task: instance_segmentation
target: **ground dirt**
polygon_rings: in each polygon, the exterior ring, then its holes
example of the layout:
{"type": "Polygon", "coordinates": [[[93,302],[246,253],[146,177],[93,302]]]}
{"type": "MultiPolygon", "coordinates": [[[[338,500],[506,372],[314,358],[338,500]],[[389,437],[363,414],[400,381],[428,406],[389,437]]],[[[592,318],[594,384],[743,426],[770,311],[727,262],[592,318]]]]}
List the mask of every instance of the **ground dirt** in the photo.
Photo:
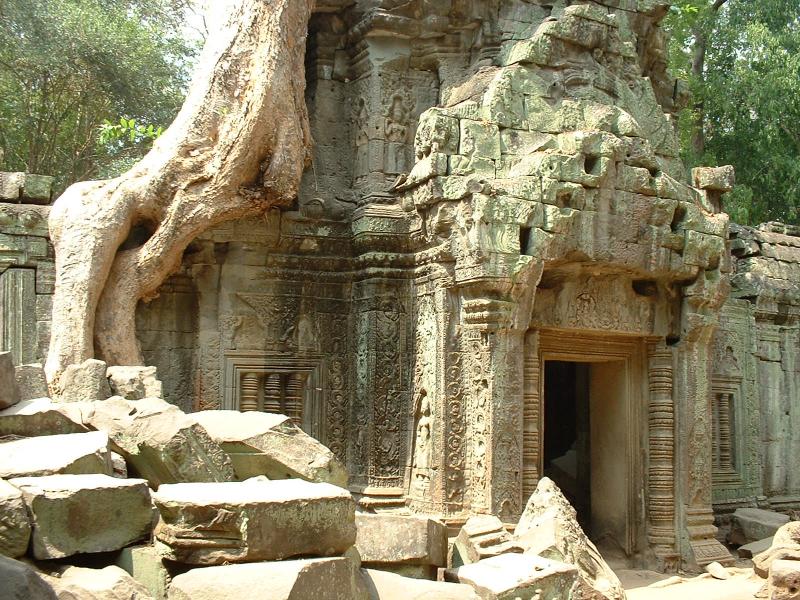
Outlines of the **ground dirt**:
{"type": "Polygon", "coordinates": [[[754,600],[756,594],[764,584],[765,580],[761,579],[754,574],[752,568],[735,567],[727,569],[731,577],[726,580],[715,579],[709,574],[672,576],[645,570],[618,570],[617,573],[625,589],[629,600],[754,600]]]}

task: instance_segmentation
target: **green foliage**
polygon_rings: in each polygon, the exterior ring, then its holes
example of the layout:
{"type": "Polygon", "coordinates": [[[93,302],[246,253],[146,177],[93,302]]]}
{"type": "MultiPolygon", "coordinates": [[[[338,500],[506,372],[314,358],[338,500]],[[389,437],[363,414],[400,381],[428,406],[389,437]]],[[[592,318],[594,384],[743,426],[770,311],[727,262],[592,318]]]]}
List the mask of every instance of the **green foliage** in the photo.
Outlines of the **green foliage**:
{"type": "Polygon", "coordinates": [[[5,152],[5,169],[55,175],[60,189],[75,181],[116,174],[117,168],[130,164],[145,152],[161,127],[171,122],[184,98],[189,73],[197,48],[183,37],[186,0],[0,0],[0,146],[5,152]],[[119,114],[126,116],[124,126],[119,114]]]}
{"type": "Polygon", "coordinates": [[[679,117],[684,158],[689,165],[734,164],[737,175],[737,188],[726,200],[727,209],[737,221],[753,224],[769,220],[781,220],[792,223],[800,223],[800,4],[795,0],[730,0],[717,11],[711,9],[711,0],[683,0],[675,6],[664,24],[671,34],[670,65],[674,74],[690,81],[695,102],[679,117]],[[708,42],[702,72],[693,74],[691,69],[698,38],[703,34],[708,42]],[[691,138],[698,114],[701,118],[706,149],[700,156],[692,149],[691,138]]]}

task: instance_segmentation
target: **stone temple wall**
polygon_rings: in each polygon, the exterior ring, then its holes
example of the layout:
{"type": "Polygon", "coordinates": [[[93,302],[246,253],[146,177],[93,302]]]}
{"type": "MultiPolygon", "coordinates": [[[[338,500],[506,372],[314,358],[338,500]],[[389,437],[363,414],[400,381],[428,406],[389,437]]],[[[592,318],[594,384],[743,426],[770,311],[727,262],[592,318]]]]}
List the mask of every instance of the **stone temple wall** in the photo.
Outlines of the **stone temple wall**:
{"type": "MultiPolygon", "coordinates": [[[[180,269],[136,318],[146,361],[158,367],[167,399],[187,410],[218,408],[283,412],[324,443],[348,466],[351,488],[365,507],[435,513],[457,523],[473,513],[494,513],[513,521],[543,472],[544,373],[547,360],[581,361],[596,371],[614,430],[608,496],[620,499],[605,518],[617,544],[645,564],[673,570],[682,562],[704,564],[727,556],[714,539],[713,513],[744,505],[797,506],[800,483],[789,459],[798,452],[796,281],[800,237],[776,224],[755,230],[729,226],[722,195],[732,184],[731,169],[697,169],[690,178],[680,161],[672,116],[681,103],[681,87],[665,73],[664,36],[658,25],[668,7],[657,0],[586,2],[503,0],[321,1],[311,22],[307,56],[307,99],[315,143],[313,167],[305,174],[296,206],[209,230],[189,246],[180,269]]],[[[46,207],[0,204],[0,264],[12,301],[3,296],[3,321],[36,333],[2,338],[11,349],[33,344],[19,361],[40,360],[46,345],[47,294],[52,293],[52,251],[46,242],[46,207]]]]}
{"type": "Polygon", "coordinates": [[[745,505],[764,504],[779,510],[800,505],[800,473],[796,467],[800,444],[800,400],[800,356],[800,228],[777,223],[767,223],[754,228],[731,225],[731,294],[722,311],[720,328],[717,333],[712,405],[718,437],[715,453],[715,504],[721,509],[745,505]]]}
{"type": "Polygon", "coordinates": [[[55,277],[53,248],[49,241],[47,222],[52,193],[52,178],[38,175],[0,172],[0,348],[11,351],[17,364],[43,362],[49,344],[51,301],[55,277]]]}

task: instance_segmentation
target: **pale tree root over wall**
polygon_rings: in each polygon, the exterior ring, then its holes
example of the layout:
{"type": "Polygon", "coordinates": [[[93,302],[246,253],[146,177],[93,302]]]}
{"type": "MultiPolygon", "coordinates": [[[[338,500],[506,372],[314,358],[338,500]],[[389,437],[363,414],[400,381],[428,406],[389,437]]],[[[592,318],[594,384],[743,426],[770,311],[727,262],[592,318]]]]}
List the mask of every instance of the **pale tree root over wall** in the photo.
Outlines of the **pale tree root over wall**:
{"type": "Polygon", "coordinates": [[[136,303],[153,298],[162,282],[179,267],[184,250],[201,232],[224,221],[265,212],[271,206],[290,204],[296,197],[302,171],[309,161],[311,141],[304,97],[304,54],[312,0],[227,0],[227,21],[210,36],[185,102],[176,119],[138,164],[117,179],[74,184],[56,201],[51,212],[50,231],[56,254],[56,283],[53,304],[51,341],[45,370],[55,392],[63,368],[96,355],[110,364],[143,364],[135,329],[136,303]],[[129,244],[132,231],[143,235],[139,245],[129,244]]]}

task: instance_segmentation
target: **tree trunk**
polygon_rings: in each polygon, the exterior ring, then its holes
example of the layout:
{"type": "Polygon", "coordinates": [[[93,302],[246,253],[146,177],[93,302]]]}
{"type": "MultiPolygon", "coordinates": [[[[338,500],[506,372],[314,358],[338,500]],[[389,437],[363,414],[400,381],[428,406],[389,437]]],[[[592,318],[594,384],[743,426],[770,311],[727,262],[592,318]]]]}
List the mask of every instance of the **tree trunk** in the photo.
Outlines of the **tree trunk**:
{"type": "Polygon", "coordinates": [[[49,225],[56,256],[56,280],[52,319],[52,333],[46,369],[52,388],[57,391],[59,376],[66,366],[97,355],[111,364],[143,364],[135,332],[135,312],[138,300],[152,300],[162,282],[179,267],[184,250],[197,235],[221,222],[264,212],[271,206],[288,204],[296,197],[302,171],[309,161],[311,140],[304,98],[304,60],[306,35],[312,0],[227,0],[227,20],[209,38],[188,95],[176,119],[139,163],[117,179],[74,184],[54,203],[49,225]],[[132,230],[147,240],[135,246],[132,230]]]}

